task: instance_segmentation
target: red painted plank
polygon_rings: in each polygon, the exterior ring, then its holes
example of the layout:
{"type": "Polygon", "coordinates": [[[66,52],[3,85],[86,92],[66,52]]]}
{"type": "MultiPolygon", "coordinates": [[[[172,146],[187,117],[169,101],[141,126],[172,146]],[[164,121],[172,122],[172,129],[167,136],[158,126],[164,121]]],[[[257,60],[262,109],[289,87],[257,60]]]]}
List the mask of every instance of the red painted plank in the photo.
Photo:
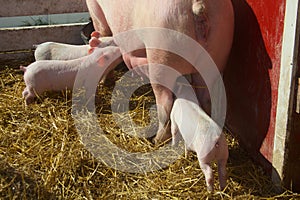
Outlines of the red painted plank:
{"type": "Polygon", "coordinates": [[[277,91],[279,80],[280,69],[281,55],[281,49],[283,30],[284,23],[285,1],[283,0],[276,0],[278,1],[268,0],[260,1],[248,0],[249,4],[255,12],[258,22],[261,28],[261,31],[265,46],[272,63],[272,70],[269,70],[269,74],[271,86],[271,94],[272,103],[269,130],[263,143],[261,147],[261,152],[270,162],[272,159],[273,147],[274,133],[275,129],[277,98],[278,91],[277,91]]]}
{"type": "Polygon", "coordinates": [[[227,68],[224,73],[224,78],[228,99],[227,127],[239,137],[242,144],[259,163],[263,165],[268,172],[271,172],[272,164],[273,141],[274,137],[277,100],[281,52],[282,41],[285,0],[263,0],[259,1],[253,0],[233,0],[235,15],[235,36],[232,49],[227,68]]]}

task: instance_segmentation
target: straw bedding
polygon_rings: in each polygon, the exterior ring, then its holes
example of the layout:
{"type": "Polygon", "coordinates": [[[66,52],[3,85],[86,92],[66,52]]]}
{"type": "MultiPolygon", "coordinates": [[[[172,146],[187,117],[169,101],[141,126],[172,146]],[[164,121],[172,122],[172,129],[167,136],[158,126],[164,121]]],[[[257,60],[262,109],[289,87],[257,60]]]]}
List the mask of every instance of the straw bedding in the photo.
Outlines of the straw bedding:
{"type": "MultiPolygon", "coordinates": [[[[25,107],[21,94],[25,86],[22,73],[15,67],[0,65],[0,199],[208,199],[296,199],[300,196],[288,191],[279,194],[275,192],[275,188],[270,179],[259,166],[255,165],[239,145],[235,138],[227,133],[230,155],[227,166],[228,174],[228,187],[223,191],[216,190],[212,195],[206,191],[204,176],[200,169],[196,155],[190,152],[187,157],[183,155],[176,161],[167,167],[153,172],[143,173],[127,173],[112,169],[97,159],[85,148],[75,127],[71,112],[72,100],[70,91],[56,92],[48,92],[40,96],[33,105],[25,107]]],[[[99,91],[96,99],[98,122],[108,139],[119,147],[131,152],[147,152],[159,149],[146,139],[133,137],[125,133],[139,131],[139,129],[130,129],[130,125],[126,131],[122,131],[115,122],[110,109],[111,95],[113,88],[113,83],[99,86],[99,91]]],[[[149,123],[149,107],[155,103],[150,86],[142,86],[139,91],[131,96],[130,115],[138,125],[144,126],[149,123]]],[[[124,71],[123,67],[116,71],[117,76],[121,76],[124,71]]],[[[214,165],[216,179],[214,188],[218,188],[216,166],[214,165]]]]}

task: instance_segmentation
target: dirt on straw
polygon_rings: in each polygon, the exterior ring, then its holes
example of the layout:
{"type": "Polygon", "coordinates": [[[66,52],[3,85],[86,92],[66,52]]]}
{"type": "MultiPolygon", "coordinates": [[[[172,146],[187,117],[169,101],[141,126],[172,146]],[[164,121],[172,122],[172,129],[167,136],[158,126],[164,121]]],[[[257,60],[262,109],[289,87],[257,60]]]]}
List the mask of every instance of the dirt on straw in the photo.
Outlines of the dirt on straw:
{"type": "MultiPolygon", "coordinates": [[[[200,169],[196,155],[188,152],[187,158],[183,155],[169,166],[157,171],[145,173],[127,173],[112,169],[96,158],[85,148],[74,124],[74,120],[71,114],[72,100],[71,91],[55,92],[48,92],[37,98],[34,104],[25,108],[22,92],[25,86],[22,72],[16,68],[8,66],[0,66],[0,199],[134,199],[296,199],[300,196],[289,191],[285,191],[279,194],[275,192],[275,187],[272,183],[269,176],[265,175],[262,169],[253,163],[250,158],[240,146],[237,140],[227,133],[230,155],[227,168],[228,172],[228,185],[224,191],[215,190],[214,194],[209,194],[206,190],[204,176],[200,169]]],[[[127,118],[121,118],[123,124],[129,124],[126,131],[121,130],[112,115],[110,107],[113,87],[113,82],[105,86],[101,85],[96,100],[98,122],[108,139],[119,147],[131,152],[148,152],[157,149],[149,140],[128,135],[128,132],[141,131],[137,128],[130,130],[131,125],[127,118]]],[[[149,108],[155,103],[152,91],[149,85],[141,87],[138,92],[131,96],[130,110],[130,116],[134,118],[135,123],[145,127],[149,122],[149,108]]],[[[124,71],[124,66],[114,73],[120,77],[124,71]]],[[[214,166],[216,180],[214,188],[218,187],[216,168],[215,164],[214,166]]]]}

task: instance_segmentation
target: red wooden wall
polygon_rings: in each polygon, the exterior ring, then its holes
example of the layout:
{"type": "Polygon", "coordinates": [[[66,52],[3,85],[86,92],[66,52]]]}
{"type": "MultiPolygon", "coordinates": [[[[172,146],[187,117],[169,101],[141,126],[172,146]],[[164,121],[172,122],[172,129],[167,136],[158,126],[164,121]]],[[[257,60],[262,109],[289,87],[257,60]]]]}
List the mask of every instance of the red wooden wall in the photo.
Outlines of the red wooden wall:
{"type": "Polygon", "coordinates": [[[280,69],[281,53],[285,6],[285,0],[232,0],[235,13],[235,33],[232,50],[228,63],[228,66],[224,73],[224,78],[228,100],[227,121],[227,126],[240,140],[244,148],[271,174],[272,166],[273,141],[274,137],[277,99],[280,69]]]}

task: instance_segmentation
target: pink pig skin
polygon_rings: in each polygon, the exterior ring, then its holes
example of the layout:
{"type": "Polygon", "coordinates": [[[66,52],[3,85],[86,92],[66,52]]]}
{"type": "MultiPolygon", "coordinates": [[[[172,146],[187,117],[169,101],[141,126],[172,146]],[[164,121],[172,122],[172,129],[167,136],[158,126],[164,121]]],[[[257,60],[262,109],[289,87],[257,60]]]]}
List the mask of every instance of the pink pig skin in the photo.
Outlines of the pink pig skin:
{"type": "Polygon", "coordinates": [[[121,54],[119,48],[115,47],[107,47],[105,48],[95,48],[92,54],[73,60],[66,61],[54,60],[37,61],[29,65],[28,67],[20,66],[20,69],[25,72],[24,75],[24,79],[26,86],[22,94],[25,99],[26,106],[27,105],[33,102],[35,96],[41,94],[46,91],[57,91],[67,89],[72,89],[74,84],[75,79],[78,71],[81,70],[88,70],[95,65],[104,66],[106,62],[117,60],[119,62],[121,54]]]}
{"type": "MultiPolygon", "coordinates": [[[[86,0],[87,6],[94,25],[95,30],[99,32],[101,36],[109,36],[135,29],[141,29],[149,27],[172,29],[188,36],[198,42],[210,55],[221,73],[224,69],[229,55],[233,38],[234,26],[234,14],[231,0],[86,0]]],[[[140,65],[144,65],[148,63],[158,63],[166,66],[170,66],[183,75],[188,74],[192,74],[192,83],[201,83],[201,78],[195,68],[169,52],[162,51],[158,49],[147,49],[147,44],[145,41],[140,41],[142,46],[144,45],[146,49],[143,49],[122,55],[124,61],[128,68],[136,68],[140,65]]],[[[175,83],[176,77],[170,77],[169,73],[162,68],[153,68],[149,67],[148,73],[151,75],[150,80],[157,103],[159,105],[158,110],[159,127],[154,141],[157,143],[167,140],[171,136],[169,123],[172,106],[174,100],[172,92],[161,84],[155,84],[157,79],[168,77],[168,86],[172,87],[175,83]]],[[[210,102],[208,90],[196,89],[197,95],[202,106],[208,113],[210,109],[210,102]]],[[[212,77],[207,84],[209,89],[215,84],[216,77],[212,77]]],[[[124,48],[121,43],[118,44],[122,51],[124,48]]],[[[126,46],[128,41],[123,41],[126,46]]],[[[158,42],[164,42],[163,40],[158,42]]]]}
{"type": "MultiPolygon", "coordinates": [[[[88,55],[90,47],[89,45],[73,45],[54,42],[44,42],[44,43],[37,45],[35,45],[36,49],[35,48],[34,56],[36,61],[41,60],[71,60],[79,58],[88,55]]],[[[99,39],[101,43],[97,47],[102,48],[109,46],[115,46],[114,42],[112,37],[103,37],[99,39]]]]}
{"type": "Polygon", "coordinates": [[[79,58],[88,55],[88,51],[89,47],[88,45],[72,45],[59,43],[53,42],[46,42],[41,44],[37,45],[35,50],[34,55],[36,61],[43,60],[70,60],[79,58]]]}
{"type": "Polygon", "coordinates": [[[217,160],[220,185],[220,189],[223,190],[226,186],[226,165],[228,157],[228,147],[225,136],[219,126],[196,104],[189,100],[183,98],[179,98],[175,100],[171,113],[171,122],[172,142],[174,146],[179,140],[181,136],[185,142],[186,148],[196,152],[200,166],[205,176],[208,191],[214,191],[214,179],[213,172],[211,166],[211,162],[217,160]]]}

